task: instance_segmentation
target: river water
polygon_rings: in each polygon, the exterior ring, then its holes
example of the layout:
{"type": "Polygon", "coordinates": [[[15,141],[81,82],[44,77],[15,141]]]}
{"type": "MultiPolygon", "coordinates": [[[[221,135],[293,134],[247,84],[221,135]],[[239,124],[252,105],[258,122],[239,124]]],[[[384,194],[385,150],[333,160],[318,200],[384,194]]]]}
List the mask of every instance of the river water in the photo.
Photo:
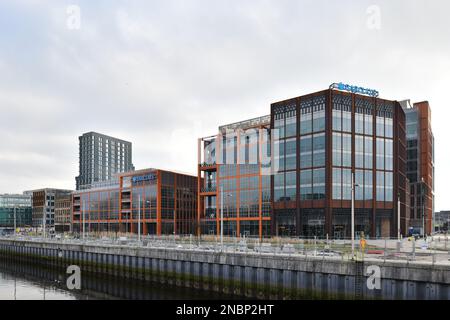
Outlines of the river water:
{"type": "Polygon", "coordinates": [[[215,293],[192,289],[182,288],[154,283],[145,283],[118,278],[109,277],[107,278],[92,278],[83,277],[81,290],[72,291],[66,288],[66,275],[52,270],[44,269],[32,265],[20,264],[13,264],[10,262],[0,261],[0,300],[99,300],[108,299],[121,300],[125,299],[132,300],[166,300],[233,299],[233,297],[215,293]]]}

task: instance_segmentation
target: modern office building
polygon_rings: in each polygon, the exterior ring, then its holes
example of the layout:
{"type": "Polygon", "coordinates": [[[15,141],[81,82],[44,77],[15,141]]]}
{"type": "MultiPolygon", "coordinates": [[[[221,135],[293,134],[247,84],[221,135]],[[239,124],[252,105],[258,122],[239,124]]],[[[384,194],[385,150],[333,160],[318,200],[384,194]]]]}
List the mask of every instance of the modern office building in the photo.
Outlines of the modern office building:
{"type": "Polygon", "coordinates": [[[59,233],[66,232],[70,232],[71,228],[72,214],[71,215],[72,207],[72,194],[57,193],[55,196],[55,231],[59,233]]]}
{"type": "Polygon", "coordinates": [[[435,228],[434,229],[435,232],[448,232],[450,229],[450,211],[441,211],[439,212],[435,212],[434,221],[435,228]]]}
{"type": "Polygon", "coordinates": [[[5,230],[14,230],[14,225],[18,228],[26,227],[30,227],[32,222],[32,213],[31,198],[29,195],[5,194],[0,194],[0,229],[5,230]]]}
{"type": "Polygon", "coordinates": [[[76,190],[89,189],[95,182],[107,181],[111,179],[115,174],[120,173],[133,171],[134,167],[132,163],[132,144],[129,142],[94,132],[88,132],[79,137],[79,175],[76,179],[76,190]]]}
{"type": "Polygon", "coordinates": [[[168,235],[179,234],[183,235],[195,233],[195,215],[197,211],[197,180],[195,176],[155,169],[147,169],[117,174],[108,181],[96,183],[89,189],[74,192],[72,200],[72,227],[74,232],[100,232],[125,233],[129,232],[138,233],[140,221],[140,230],[143,235],[168,235]]]}
{"type": "MultiPolygon", "coordinates": [[[[351,92],[343,85],[332,86],[329,89],[275,103],[271,107],[271,133],[275,141],[272,151],[272,167],[278,163],[279,169],[272,179],[272,199],[273,203],[272,232],[276,236],[328,237],[338,239],[351,237],[352,184],[355,190],[355,231],[371,238],[380,237],[396,237],[398,230],[398,199],[400,199],[401,218],[405,219],[406,182],[406,156],[405,113],[398,102],[378,98],[378,93],[372,90],[350,87],[351,92]]],[[[407,232],[403,228],[402,235],[407,232]]]]}
{"type": "Polygon", "coordinates": [[[270,115],[219,127],[218,135],[199,139],[198,144],[198,155],[199,159],[198,172],[198,233],[205,235],[219,235],[223,216],[223,235],[228,236],[264,237],[270,235],[271,219],[270,174],[270,115]]]}
{"type": "Polygon", "coordinates": [[[43,230],[44,227],[46,232],[53,232],[55,229],[55,199],[64,196],[70,195],[73,192],[70,190],[54,189],[50,188],[45,188],[37,190],[30,191],[26,191],[24,194],[31,195],[32,199],[32,226],[37,229],[43,230]]]}
{"type": "Polygon", "coordinates": [[[431,109],[427,101],[411,104],[409,99],[401,102],[403,108],[406,115],[407,166],[405,171],[410,182],[410,227],[416,229],[425,230],[426,234],[430,234],[432,230],[434,206],[434,138],[431,123],[431,109]]]}

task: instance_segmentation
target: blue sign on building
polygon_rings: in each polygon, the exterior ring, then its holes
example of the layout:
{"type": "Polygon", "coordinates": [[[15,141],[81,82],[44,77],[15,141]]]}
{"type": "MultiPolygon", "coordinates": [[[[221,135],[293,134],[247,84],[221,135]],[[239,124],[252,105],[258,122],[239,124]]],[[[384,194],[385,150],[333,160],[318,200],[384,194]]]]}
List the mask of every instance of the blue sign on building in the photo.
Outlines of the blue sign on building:
{"type": "Polygon", "coordinates": [[[148,174],[146,175],[133,177],[132,180],[133,183],[143,182],[144,181],[149,181],[156,180],[157,178],[156,174],[148,174]]]}
{"type": "Polygon", "coordinates": [[[374,97],[378,97],[379,96],[379,92],[375,90],[346,84],[342,83],[333,83],[330,87],[330,89],[337,89],[342,91],[346,91],[357,94],[361,94],[370,96],[374,97]]]}

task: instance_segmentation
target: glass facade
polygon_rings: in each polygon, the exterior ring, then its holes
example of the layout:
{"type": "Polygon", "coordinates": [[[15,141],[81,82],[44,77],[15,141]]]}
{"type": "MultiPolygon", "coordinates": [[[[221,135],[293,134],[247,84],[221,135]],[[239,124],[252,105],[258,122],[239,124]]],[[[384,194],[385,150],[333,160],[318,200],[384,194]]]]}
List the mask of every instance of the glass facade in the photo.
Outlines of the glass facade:
{"type": "MultiPolygon", "coordinates": [[[[245,236],[249,237],[268,236],[270,232],[270,220],[271,208],[270,175],[262,175],[262,165],[260,157],[260,153],[270,153],[270,140],[266,141],[270,136],[269,128],[253,127],[247,127],[251,121],[246,121],[242,123],[234,124],[218,128],[222,132],[219,136],[221,160],[217,165],[217,171],[210,169],[204,171],[204,187],[201,191],[201,197],[203,204],[200,225],[200,233],[207,235],[215,235],[220,233],[220,219],[223,214],[225,236],[245,236]],[[220,212],[221,208],[221,195],[223,191],[223,213],[220,212]]],[[[277,124],[280,128],[280,133],[283,138],[282,144],[278,141],[281,151],[277,155],[277,160],[285,167],[286,161],[288,166],[293,155],[295,162],[296,150],[296,145],[291,143],[285,136],[295,136],[296,128],[296,119],[288,114],[277,120],[277,124]]],[[[270,120],[267,116],[267,125],[270,120]]]]}
{"type": "Polygon", "coordinates": [[[30,196],[20,195],[0,195],[0,228],[14,228],[15,223],[17,227],[22,227],[31,226],[32,222],[32,205],[30,196]]]}
{"type": "Polygon", "coordinates": [[[124,175],[121,179],[121,183],[107,188],[92,189],[75,193],[73,197],[74,225],[74,231],[82,231],[81,223],[84,218],[86,224],[86,229],[95,232],[129,232],[138,233],[138,220],[142,221],[140,228],[142,234],[193,234],[197,199],[196,193],[197,181],[195,177],[163,171],[145,171],[132,175],[124,175]]]}

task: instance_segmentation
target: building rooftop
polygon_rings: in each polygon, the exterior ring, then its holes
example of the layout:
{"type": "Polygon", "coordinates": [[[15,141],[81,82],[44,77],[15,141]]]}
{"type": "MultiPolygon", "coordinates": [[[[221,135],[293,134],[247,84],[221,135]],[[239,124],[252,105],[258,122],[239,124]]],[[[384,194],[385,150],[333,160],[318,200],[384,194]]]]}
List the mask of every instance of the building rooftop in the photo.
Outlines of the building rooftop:
{"type": "Polygon", "coordinates": [[[79,137],[87,136],[96,135],[104,137],[111,139],[113,139],[122,142],[132,144],[132,142],[115,137],[93,131],[82,134],[83,135],[79,137]]]}

